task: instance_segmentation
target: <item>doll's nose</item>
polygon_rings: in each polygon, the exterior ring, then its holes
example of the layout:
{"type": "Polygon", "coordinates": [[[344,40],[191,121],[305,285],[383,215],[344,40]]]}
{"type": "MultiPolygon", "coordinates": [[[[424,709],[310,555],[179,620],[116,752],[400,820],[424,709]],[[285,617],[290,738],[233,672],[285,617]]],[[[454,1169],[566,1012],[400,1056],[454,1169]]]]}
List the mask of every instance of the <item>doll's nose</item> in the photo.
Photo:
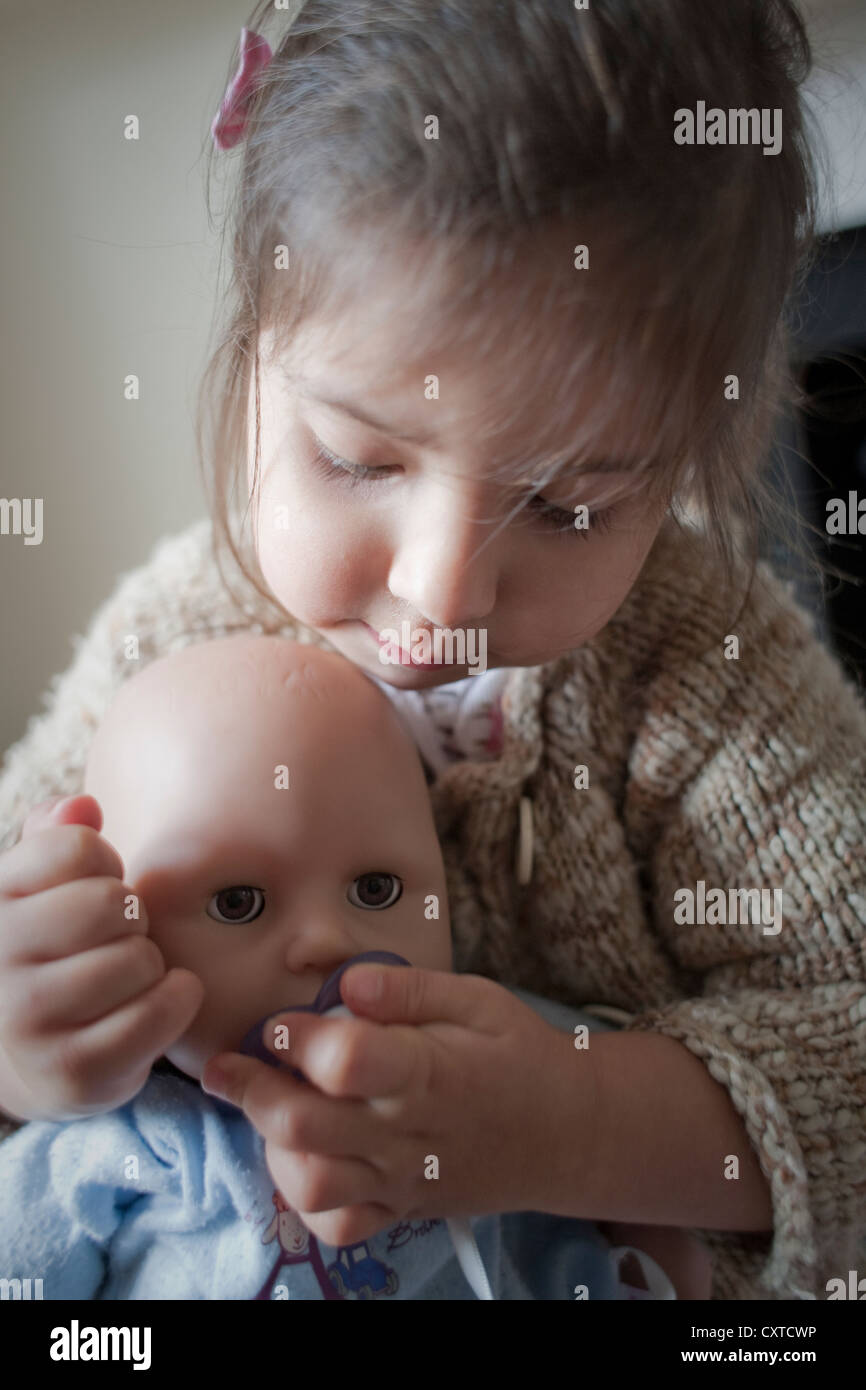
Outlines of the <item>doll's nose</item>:
{"type": "Polygon", "coordinates": [[[287,969],[297,975],[315,972],[320,973],[325,977],[358,951],[359,947],[345,927],[337,922],[320,920],[310,921],[288,932],[284,947],[284,959],[287,969]]]}

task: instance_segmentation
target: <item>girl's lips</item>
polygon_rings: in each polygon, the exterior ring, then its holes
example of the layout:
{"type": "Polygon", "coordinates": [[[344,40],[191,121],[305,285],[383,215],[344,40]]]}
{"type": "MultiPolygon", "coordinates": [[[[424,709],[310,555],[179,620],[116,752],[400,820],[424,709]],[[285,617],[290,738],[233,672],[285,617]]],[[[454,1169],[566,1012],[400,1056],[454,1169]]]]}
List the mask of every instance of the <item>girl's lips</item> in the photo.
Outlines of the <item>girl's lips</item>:
{"type": "Polygon", "coordinates": [[[421,668],[429,668],[436,664],[433,660],[425,661],[417,660],[397,643],[392,642],[389,638],[383,638],[377,630],[372,628],[369,624],[363,623],[368,632],[375,638],[380,648],[396,646],[400,653],[400,664],[413,666],[421,668]]]}

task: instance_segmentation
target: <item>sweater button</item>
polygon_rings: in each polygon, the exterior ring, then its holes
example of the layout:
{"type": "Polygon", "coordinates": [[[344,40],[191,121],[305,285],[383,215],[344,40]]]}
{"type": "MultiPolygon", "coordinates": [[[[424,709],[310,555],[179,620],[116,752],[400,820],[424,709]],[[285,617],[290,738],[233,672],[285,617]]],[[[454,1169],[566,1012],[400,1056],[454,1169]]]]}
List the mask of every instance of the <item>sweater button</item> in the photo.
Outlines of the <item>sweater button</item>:
{"type": "Polygon", "coordinates": [[[525,886],[530,882],[532,874],[534,842],[533,829],[533,813],[532,800],[528,797],[523,796],[520,800],[519,807],[519,833],[515,865],[515,869],[518,885],[525,886]]]}

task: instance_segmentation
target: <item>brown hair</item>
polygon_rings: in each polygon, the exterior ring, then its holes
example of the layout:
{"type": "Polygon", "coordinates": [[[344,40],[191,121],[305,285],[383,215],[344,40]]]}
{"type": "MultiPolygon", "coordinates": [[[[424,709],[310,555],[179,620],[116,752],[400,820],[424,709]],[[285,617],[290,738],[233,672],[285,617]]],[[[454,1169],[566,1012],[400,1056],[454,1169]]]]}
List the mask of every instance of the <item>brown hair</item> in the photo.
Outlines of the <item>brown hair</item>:
{"type": "MultiPolygon", "coordinates": [[[[406,295],[418,297],[407,354],[430,370],[430,344],[445,342],[504,360],[508,385],[478,421],[488,436],[507,427],[515,400],[512,371],[542,388],[548,422],[537,458],[553,473],[594,455],[593,437],[630,402],[638,442],[653,441],[653,450],[632,460],[648,488],[667,498],[679,524],[701,521],[723,561],[729,585],[745,552],[753,584],[759,528],[785,515],[763,477],[781,405],[805,399],[789,365],[789,298],[808,268],[815,228],[816,176],[798,90],[812,63],[803,21],[791,0],[730,0],[707,6],[691,0],[593,0],[585,11],[558,0],[302,0],[278,34],[267,28],[286,17],[269,3],[257,4],[247,23],[275,48],[254,102],[229,220],[232,230],[232,275],[227,320],[203,377],[197,426],[202,471],[215,522],[221,571],[228,551],[263,595],[270,598],[230,489],[238,482],[247,511],[247,404],[251,373],[255,373],[257,486],[259,469],[259,333],[270,325],[285,345],[306,317],[332,314],[359,292],[376,311],[376,266],[406,266],[406,295]],[[675,111],[709,107],[781,110],[783,138],[780,152],[765,156],[760,144],[680,145],[674,139],[675,111]],[[544,452],[574,412],[576,389],[591,368],[606,385],[565,455],[544,452]],[[589,247],[590,269],[583,272],[547,253],[546,236],[589,247]],[[491,331],[490,304],[508,315],[504,344],[491,331]],[[728,374],[739,378],[739,399],[724,398],[728,374]],[[275,268],[275,249],[288,247],[289,270],[275,268]],[[572,350],[563,354],[562,326],[571,329],[572,350]],[[438,138],[429,139],[432,115],[439,121],[438,138]]],[[[496,476],[516,476],[508,459],[496,476]]]]}

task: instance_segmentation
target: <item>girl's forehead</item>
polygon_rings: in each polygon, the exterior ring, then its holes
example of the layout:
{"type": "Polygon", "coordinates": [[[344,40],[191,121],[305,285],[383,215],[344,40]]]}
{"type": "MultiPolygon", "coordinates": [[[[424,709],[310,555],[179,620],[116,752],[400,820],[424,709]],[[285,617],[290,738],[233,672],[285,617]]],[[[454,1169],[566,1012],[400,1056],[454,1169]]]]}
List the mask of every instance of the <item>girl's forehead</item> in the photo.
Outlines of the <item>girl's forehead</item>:
{"type": "Polygon", "coordinates": [[[280,281],[288,298],[267,301],[279,331],[261,336],[287,396],[337,400],[358,405],[382,437],[469,456],[476,448],[488,464],[510,474],[516,466],[589,468],[605,463],[641,467],[660,456],[682,456],[690,430],[693,359],[677,350],[676,307],[643,255],[621,256],[623,229],[604,227],[589,215],[581,221],[581,237],[592,242],[591,269],[581,269],[574,225],[555,223],[509,248],[431,246],[426,242],[392,243],[379,237],[361,237],[353,253],[335,257],[294,312],[286,280],[280,281]]]}
{"type": "Polygon", "coordinates": [[[637,466],[642,444],[635,390],[615,393],[606,388],[603,362],[591,365],[574,380],[569,372],[557,378],[555,361],[569,358],[569,337],[550,343],[542,362],[509,351],[508,345],[492,340],[484,354],[460,350],[448,342],[408,357],[404,341],[383,323],[374,335],[342,336],[335,352],[333,335],[325,325],[309,325],[290,347],[271,356],[268,368],[272,389],[291,406],[354,428],[360,437],[372,433],[388,443],[439,453],[483,456],[491,464],[507,470],[571,464],[596,471],[637,466]]]}
{"type": "MultiPolygon", "coordinates": [[[[319,400],[330,398],[365,405],[368,418],[385,425],[392,436],[426,435],[448,441],[455,431],[471,430],[504,437],[527,436],[519,441],[521,453],[551,419],[556,402],[549,388],[556,376],[567,376],[574,359],[575,324],[583,319],[581,338],[587,345],[588,322],[568,299],[567,271],[548,277],[556,292],[545,295],[538,271],[514,267],[481,283],[472,265],[458,258],[433,266],[384,260],[357,268],[357,279],[347,281],[345,269],[324,288],[322,297],[303,320],[284,332],[264,331],[260,349],[289,385],[319,400]]],[[[586,392],[587,403],[599,394],[595,388],[586,392]]]]}

